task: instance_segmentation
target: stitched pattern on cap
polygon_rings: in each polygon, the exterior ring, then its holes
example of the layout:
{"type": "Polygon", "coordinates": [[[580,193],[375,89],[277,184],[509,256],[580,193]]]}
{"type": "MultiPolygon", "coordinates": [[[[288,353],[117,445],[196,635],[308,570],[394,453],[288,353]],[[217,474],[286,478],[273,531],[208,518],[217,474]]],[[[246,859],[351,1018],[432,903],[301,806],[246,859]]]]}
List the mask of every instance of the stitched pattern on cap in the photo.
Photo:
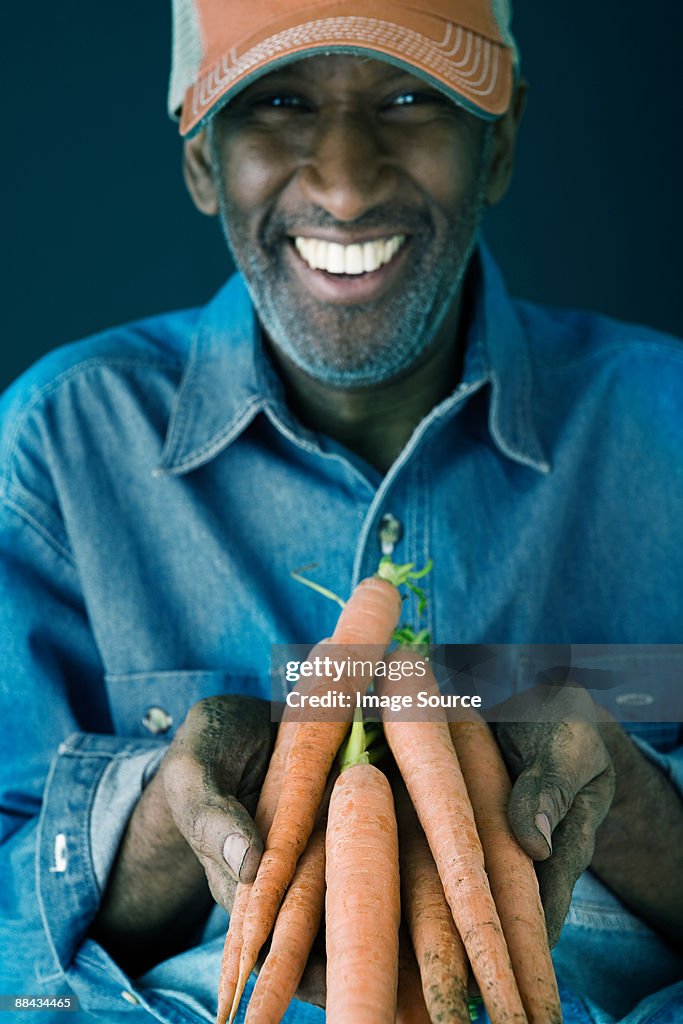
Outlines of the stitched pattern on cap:
{"type": "Polygon", "coordinates": [[[253,68],[273,60],[294,49],[311,45],[343,43],[376,47],[401,59],[413,61],[434,72],[455,86],[483,99],[494,91],[498,81],[500,49],[498,45],[459,26],[449,25],[441,42],[436,42],[414,31],[377,19],[357,17],[320,19],[283,31],[258,44],[238,58],[234,50],[217,61],[199,79],[194,87],[193,110],[196,116],[229,87],[231,82],[245,75],[253,68]]]}

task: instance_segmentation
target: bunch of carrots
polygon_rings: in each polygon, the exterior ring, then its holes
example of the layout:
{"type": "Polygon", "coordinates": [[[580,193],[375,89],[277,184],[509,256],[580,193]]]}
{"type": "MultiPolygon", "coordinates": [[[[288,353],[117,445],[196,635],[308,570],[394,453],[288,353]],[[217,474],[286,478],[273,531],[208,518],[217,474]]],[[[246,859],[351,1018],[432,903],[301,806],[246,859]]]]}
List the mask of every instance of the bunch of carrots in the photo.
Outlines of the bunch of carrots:
{"type": "MultiPolygon", "coordinates": [[[[298,987],[324,915],[327,964],[326,1018],[334,1024],[468,1024],[476,1015],[467,991],[471,971],[492,1024],[561,1024],[562,1016],[534,867],[513,836],[506,817],[511,783],[495,740],[486,723],[473,712],[449,723],[444,716],[416,722],[383,710],[383,736],[394,758],[386,775],[374,762],[378,728],[366,732],[362,721],[283,720],[255,814],[266,847],[254,883],[238,885],[221,967],[217,1024],[234,1020],[248,979],[268,938],[272,939],[247,1007],[246,1024],[278,1024],[298,987]]],[[[414,581],[425,573],[383,558],[377,575],[362,580],[344,606],[330,641],[384,656],[393,639],[425,641],[425,635],[398,628],[404,584],[422,596],[414,581]]],[[[408,694],[438,686],[434,678],[403,673],[398,683],[375,679],[379,692],[408,694]]],[[[342,681],[350,695],[366,690],[374,680],[353,675],[342,681]]],[[[414,648],[402,648],[387,658],[398,666],[420,656],[414,648]]]]}

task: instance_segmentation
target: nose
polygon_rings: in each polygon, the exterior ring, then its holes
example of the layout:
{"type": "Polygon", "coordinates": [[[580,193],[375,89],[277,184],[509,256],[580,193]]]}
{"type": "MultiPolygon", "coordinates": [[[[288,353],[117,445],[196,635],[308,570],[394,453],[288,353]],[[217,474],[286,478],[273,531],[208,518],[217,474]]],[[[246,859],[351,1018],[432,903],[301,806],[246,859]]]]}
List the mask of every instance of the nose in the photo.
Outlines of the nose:
{"type": "Polygon", "coordinates": [[[391,198],[396,182],[396,170],[376,128],[359,112],[338,112],[321,118],[300,173],[300,183],[306,199],[325,210],[338,221],[350,222],[359,219],[364,213],[391,198]]]}

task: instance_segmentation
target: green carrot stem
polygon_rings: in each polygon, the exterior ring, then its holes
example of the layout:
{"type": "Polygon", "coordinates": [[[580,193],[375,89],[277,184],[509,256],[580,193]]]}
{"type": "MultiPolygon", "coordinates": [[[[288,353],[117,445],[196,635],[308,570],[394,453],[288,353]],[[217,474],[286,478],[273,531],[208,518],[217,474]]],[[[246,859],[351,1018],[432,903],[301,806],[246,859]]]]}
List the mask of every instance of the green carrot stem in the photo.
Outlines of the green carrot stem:
{"type": "Polygon", "coordinates": [[[353,723],[348,737],[341,749],[339,757],[340,773],[354,765],[370,763],[370,757],[366,748],[366,738],[362,711],[358,706],[354,713],[353,723]]]}
{"type": "Polygon", "coordinates": [[[336,602],[341,608],[345,608],[346,602],[329,589],[317,583],[306,578],[295,571],[290,571],[290,575],[297,581],[326,597],[336,602]]]}

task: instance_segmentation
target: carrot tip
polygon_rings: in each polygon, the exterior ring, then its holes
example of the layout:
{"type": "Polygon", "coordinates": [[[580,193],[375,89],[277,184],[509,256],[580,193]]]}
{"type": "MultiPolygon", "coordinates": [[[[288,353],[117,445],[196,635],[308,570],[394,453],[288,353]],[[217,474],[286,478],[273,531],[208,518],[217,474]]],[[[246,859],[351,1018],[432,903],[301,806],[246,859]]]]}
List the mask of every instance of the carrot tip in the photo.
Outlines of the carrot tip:
{"type": "Polygon", "coordinates": [[[246,984],[250,972],[244,973],[243,968],[240,972],[230,1013],[229,1020],[229,1024],[233,1024],[232,1023],[237,1013],[246,984]]]}
{"type": "Polygon", "coordinates": [[[232,994],[229,991],[219,1000],[218,1011],[217,1010],[216,1024],[227,1024],[230,1009],[232,1005],[234,997],[234,986],[232,994]]]}

